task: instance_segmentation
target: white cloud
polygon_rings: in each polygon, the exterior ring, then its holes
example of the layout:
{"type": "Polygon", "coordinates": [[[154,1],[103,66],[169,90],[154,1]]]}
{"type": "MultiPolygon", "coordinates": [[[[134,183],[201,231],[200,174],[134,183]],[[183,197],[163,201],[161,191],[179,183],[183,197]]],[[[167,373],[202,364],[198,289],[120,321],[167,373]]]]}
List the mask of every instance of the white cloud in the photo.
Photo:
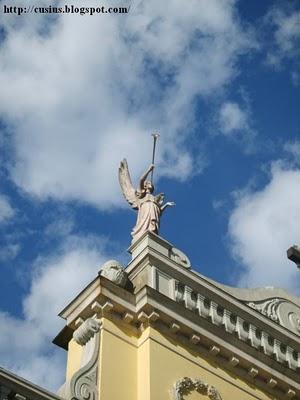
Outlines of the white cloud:
{"type": "MultiPolygon", "coordinates": [[[[6,31],[6,38],[0,48],[0,114],[14,129],[15,165],[9,170],[16,184],[29,193],[42,199],[50,196],[62,200],[77,199],[104,208],[121,203],[122,199],[116,178],[118,163],[124,156],[129,158],[129,164],[135,177],[146,167],[151,157],[151,131],[159,129],[162,135],[158,150],[158,158],[164,175],[185,179],[193,170],[194,157],[185,147],[185,141],[193,127],[194,117],[193,106],[197,96],[213,96],[236,76],[238,56],[252,48],[252,39],[239,24],[235,8],[235,1],[210,0],[191,0],[183,6],[180,0],[150,1],[139,0],[133,3],[129,14],[88,16],[64,15],[48,26],[49,32],[45,33],[47,24],[41,15],[27,15],[22,18],[5,15],[0,16],[6,31]]],[[[28,6],[35,1],[28,0],[28,6]]]]}
{"type": "Polygon", "coordinates": [[[300,163],[300,141],[294,140],[296,141],[287,142],[284,147],[285,152],[286,151],[291,154],[293,158],[295,163],[298,164],[300,163]]]}
{"type": "Polygon", "coordinates": [[[284,13],[282,10],[274,10],[272,15],[273,19],[273,22],[276,26],[275,37],[277,44],[279,48],[283,54],[288,56],[295,52],[299,50],[298,47],[300,35],[300,11],[294,11],[293,13],[289,14],[284,13]]]}
{"type": "Polygon", "coordinates": [[[226,203],[224,199],[214,199],[212,202],[212,206],[214,210],[218,211],[223,209],[225,207],[226,203]]]}
{"type": "Polygon", "coordinates": [[[220,109],[219,116],[219,127],[221,132],[226,135],[232,135],[242,131],[249,131],[248,118],[247,111],[243,111],[237,103],[228,101],[228,102],[223,103],[220,109]]]}
{"type": "Polygon", "coordinates": [[[16,258],[16,257],[20,251],[21,247],[22,246],[18,243],[10,243],[6,245],[1,247],[0,252],[0,261],[12,260],[12,259],[16,258]]]}
{"type": "Polygon", "coordinates": [[[63,325],[57,314],[77,295],[80,290],[96,276],[101,265],[105,260],[103,254],[104,241],[91,237],[83,238],[71,236],[65,239],[65,246],[56,256],[42,257],[38,258],[33,268],[32,279],[30,290],[23,302],[23,317],[16,317],[0,311],[0,357],[2,366],[32,381],[55,391],[63,381],[65,374],[65,353],[55,346],[51,342],[63,325]]]}
{"type": "Polygon", "coordinates": [[[0,223],[3,222],[4,222],[10,219],[15,215],[15,211],[11,205],[7,197],[3,195],[0,195],[0,223]]]}
{"type": "Polygon", "coordinates": [[[55,220],[48,225],[45,229],[45,234],[50,236],[57,237],[55,238],[63,237],[69,235],[72,231],[74,227],[74,221],[71,216],[67,217],[67,216],[62,219],[56,217],[56,220],[55,220]]]}
{"type": "Polygon", "coordinates": [[[229,233],[232,243],[232,251],[243,266],[240,273],[239,286],[253,287],[271,285],[285,288],[295,293],[300,293],[300,276],[296,266],[287,259],[286,250],[292,245],[300,241],[299,219],[300,213],[300,169],[286,169],[281,162],[273,164],[269,183],[262,189],[255,191],[242,192],[230,217],[229,226],[229,233]]]}
{"type": "Polygon", "coordinates": [[[295,86],[299,86],[300,82],[300,75],[298,71],[292,71],[291,74],[291,78],[292,82],[294,85],[295,86]]]}
{"type": "Polygon", "coordinates": [[[294,84],[298,86],[299,80],[299,75],[297,71],[299,68],[299,57],[300,53],[299,49],[300,37],[300,11],[298,10],[285,9],[282,7],[273,7],[266,17],[267,24],[273,28],[274,32],[274,42],[270,50],[267,54],[267,63],[273,67],[278,68],[282,66],[283,61],[290,60],[292,61],[291,79],[294,84]]]}

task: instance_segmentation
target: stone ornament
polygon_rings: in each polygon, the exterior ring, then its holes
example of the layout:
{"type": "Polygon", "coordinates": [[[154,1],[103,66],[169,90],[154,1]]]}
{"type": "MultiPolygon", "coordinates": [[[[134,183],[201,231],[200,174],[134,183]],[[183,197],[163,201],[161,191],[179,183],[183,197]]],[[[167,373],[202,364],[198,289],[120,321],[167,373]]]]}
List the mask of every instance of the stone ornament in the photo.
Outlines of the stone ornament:
{"type": "Polygon", "coordinates": [[[247,302],[246,304],[272,320],[282,326],[288,329],[298,335],[300,335],[300,308],[291,302],[284,299],[277,298],[273,298],[264,301],[256,302],[247,302]]]}
{"type": "Polygon", "coordinates": [[[74,331],[73,336],[74,339],[79,345],[84,346],[90,339],[94,337],[95,333],[99,332],[100,328],[100,322],[95,319],[91,318],[89,318],[77,329],[74,331]]]}
{"type": "Polygon", "coordinates": [[[102,277],[103,276],[111,281],[117,285],[124,288],[126,286],[128,279],[127,274],[124,269],[124,268],[118,261],[114,260],[110,260],[106,262],[105,262],[102,267],[99,273],[102,277]]]}
{"type": "Polygon", "coordinates": [[[298,335],[300,335],[300,308],[290,302],[284,301],[279,305],[278,310],[278,316],[280,325],[281,325],[292,331],[298,335]]]}
{"type": "Polygon", "coordinates": [[[80,369],[74,374],[69,383],[66,398],[70,400],[98,400],[99,396],[98,391],[98,369],[100,345],[100,335],[101,323],[94,319],[90,318],[84,322],[74,333],[77,332],[74,338],[79,344],[83,346],[83,351],[80,369]]]}
{"type": "MultiPolygon", "coordinates": [[[[89,361],[72,377],[70,385],[71,393],[70,399],[85,400],[98,400],[98,384],[97,380],[98,374],[98,359],[100,343],[99,332],[94,339],[92,355],[89,361]]],[[[90,348],[88,351],[90,352],[90,348]]]]}
{"type": "Polygon", "coordinates": [[[189,258],[180,250],[174,247],[173,246],[170,252],[170,258],[183,267],[187,269],[189,269],[191,268],[191,264],[189,258]]]}
{"type": "Polygon", "coordinates": [[[208,384],[199,379],[193,379],[188,377],[184,377],[175,383],[173,389],[173,400],[184,400],[184,396],[189,394],[194,391],[207,396],[210,400],[222,400],[221,396],[214,386],[208,384]]]}
{"type": "Polygon", "coordinates": [[[252,308],[258,311],[272,320],[276,322],[278,322],[279,319],[277,313],[278,306],[280,303],[280,299],[274,298],[275,299],[270,299],[265,301],[259,302],[250,302],[246,303],[252,308]]]}

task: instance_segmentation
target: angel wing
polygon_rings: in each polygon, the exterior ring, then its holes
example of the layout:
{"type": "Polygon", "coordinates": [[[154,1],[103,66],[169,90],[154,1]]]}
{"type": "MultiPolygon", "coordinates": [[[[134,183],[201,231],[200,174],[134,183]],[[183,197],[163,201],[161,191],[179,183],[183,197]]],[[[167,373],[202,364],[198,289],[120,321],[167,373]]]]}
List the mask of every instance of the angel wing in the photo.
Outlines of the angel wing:
{"type": "Polygon", "coordinates": [[[119,182],[124,196],[127,201],[132,207],[133,209],[137,209],[138,207],[138,198],[136,194],[136,191],[133,186],[132,183],[128,167],[127,160],[123,159],[120,164],[119,171],[119,182]]]}

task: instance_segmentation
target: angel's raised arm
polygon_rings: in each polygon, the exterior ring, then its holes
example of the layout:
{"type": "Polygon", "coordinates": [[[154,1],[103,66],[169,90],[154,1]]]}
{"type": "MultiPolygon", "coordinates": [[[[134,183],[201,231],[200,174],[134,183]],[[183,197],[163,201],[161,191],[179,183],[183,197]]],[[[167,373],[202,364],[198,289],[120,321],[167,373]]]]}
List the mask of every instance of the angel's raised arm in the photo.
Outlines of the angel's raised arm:
{"type": "Polygon", "coordinates": [[[154,168],[154,164],[151,164],[144,174],[141,176],[139,184],[139,191],[142,192],[144,188],[144,183],[147,178],[147,177],[149,174],[154,168]]]}

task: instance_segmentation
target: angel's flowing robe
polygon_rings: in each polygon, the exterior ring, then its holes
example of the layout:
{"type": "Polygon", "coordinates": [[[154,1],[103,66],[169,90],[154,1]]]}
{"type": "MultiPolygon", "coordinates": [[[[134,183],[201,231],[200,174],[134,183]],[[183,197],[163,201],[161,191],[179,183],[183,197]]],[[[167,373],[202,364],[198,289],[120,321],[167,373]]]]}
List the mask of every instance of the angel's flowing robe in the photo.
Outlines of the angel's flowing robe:
{"type": "Polygon", "coordinates": [[[161,213],[160,205],[158,204],[158,200],[153,194],[147,193],[143,198],[139,199],[138,204],[138,215],[136,224],[131,233],[133,242],[137,240],[144,232],[149,231],[158,234],[159,230],[160,217],[161,213]]]}

